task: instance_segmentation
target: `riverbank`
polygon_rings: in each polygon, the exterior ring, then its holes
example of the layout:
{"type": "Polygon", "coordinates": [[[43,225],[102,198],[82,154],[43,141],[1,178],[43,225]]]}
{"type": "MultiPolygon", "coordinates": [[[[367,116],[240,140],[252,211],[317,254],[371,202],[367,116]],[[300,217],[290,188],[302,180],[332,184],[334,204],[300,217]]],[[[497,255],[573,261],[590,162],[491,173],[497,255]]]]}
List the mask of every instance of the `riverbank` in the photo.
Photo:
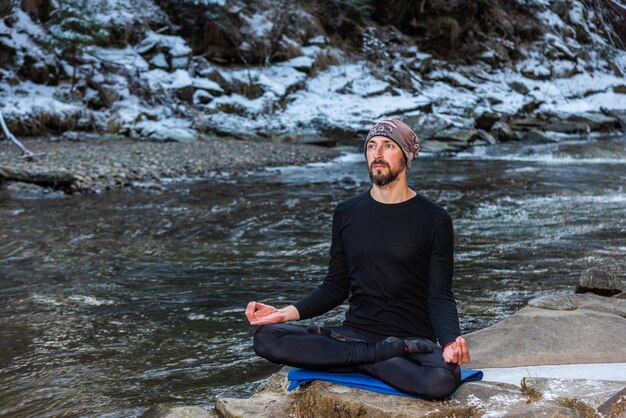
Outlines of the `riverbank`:
{"type": "Polygon", "coordinates": [[[34,185],[42,187],[41,194],[53,190],[61,190],[67,193],[87,193],[129,187],[160,188],[163,182],[191,178],[208,178],[226,173],[233,173],[275,166],[298,165],[329,160],[341,154],[338,150],[309,145],[297,145],[281,143],[244,141],[221,138],[216,138],[190,142],[144,142],[119,138],[78,141],[58,140],[52,138],[24,139],[23,144],[38,156],[35,161],[26,161],[20,158],[19,150],[11,145],[0,150],[0,185],[13,189],[30,188],[34,185]]]}

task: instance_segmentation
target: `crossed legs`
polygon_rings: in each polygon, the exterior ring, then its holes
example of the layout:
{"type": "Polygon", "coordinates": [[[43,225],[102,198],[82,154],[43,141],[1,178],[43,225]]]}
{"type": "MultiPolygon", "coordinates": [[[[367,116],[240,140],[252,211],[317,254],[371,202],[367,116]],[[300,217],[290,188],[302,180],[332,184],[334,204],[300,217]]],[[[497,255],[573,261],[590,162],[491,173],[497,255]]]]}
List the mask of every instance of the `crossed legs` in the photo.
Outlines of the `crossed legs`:
{"type": "Polygon", "coordinates": [[[329,335],[309,332],[306,326],[282,323],[262,326],[257,329],[254,336],[254,349],[257,354],[274,363],[309,369],[339,372],[360,372],[379,379],[402,392],[427,399],[441,399],[450,396],[457,388],[460,382],[460,370],[457,365],[445,363],[442,356],[442,349],[433,345],[433,353],[419,353],[407,355],[393,347],[380,347],[384,336],[365,335],[345,326],[331,328],[334,334],[347,337],[345,342],[329,335]]]}

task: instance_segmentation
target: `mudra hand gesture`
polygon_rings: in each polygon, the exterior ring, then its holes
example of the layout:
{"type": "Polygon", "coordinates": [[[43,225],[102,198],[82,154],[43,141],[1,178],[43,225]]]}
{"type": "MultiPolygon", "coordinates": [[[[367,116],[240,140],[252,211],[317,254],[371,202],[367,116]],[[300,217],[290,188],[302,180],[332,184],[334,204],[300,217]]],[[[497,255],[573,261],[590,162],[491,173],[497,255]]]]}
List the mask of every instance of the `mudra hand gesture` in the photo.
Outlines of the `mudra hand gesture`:
{"type": "Polygon", "coordinates": [[[443,354],[444,361],[447,363],[453,363],[461,365],[470,361],[470,357],[468,348],[466,342],[464,338],[459,336],[454,343],[450,344],[444,349],[443,354]]]}
{"type": "Polygon", "coordinates": [[[299,314],[296,308],[291,305],[284,308],[278,309],[272,306],[264,304],[259,302],[251,301],[247,306],[245,313],[247,318],[251,325],[264,325],[289,321],[299,319],[299,314]]]}

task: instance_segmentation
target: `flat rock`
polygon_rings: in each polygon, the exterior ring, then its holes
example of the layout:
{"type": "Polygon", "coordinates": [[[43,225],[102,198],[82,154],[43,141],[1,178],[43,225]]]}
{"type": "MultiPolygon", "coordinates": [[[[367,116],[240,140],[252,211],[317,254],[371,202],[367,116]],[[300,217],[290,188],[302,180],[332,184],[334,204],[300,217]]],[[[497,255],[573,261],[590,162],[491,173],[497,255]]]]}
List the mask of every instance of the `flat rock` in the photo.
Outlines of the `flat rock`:
{"type": "Polygon", "coordinates": [[[595,416],[597,409],[612,399],[616,404],[615,395],[623,388],[623,382],[574,381],[570,384],[563,379],[526,379],[523,387],[502,383],[482,381],[463,384],[450,398],[442,401],[429,401],[408,397],[389,395],[352,388],[321,381],[313,381],[290,393],[285,392],[286,376],[282,372],[272,376],[270,380],[284,380],[284,384],[264,389],[249,399],[221,399],[215,407],[223,417],[274,417],[295,416],[318,417],[383,417],[404,418],[420,416],[435,417],[479,417],[483,416],[548,417],[572,417],[595,416]]]}
{"type": "Polygon", "coordinates": [[[608,298],[590,294],[570,295],[572,305],[579,306],[574,310],[555,310],[551,308],[546,309],[535,306],[526,306],[513,315],[490,327],[471,333],[466,336],[471,352],[470,368],[495,367],[508,367],[554,364],[626,362],[626,299],[608,298]]]}

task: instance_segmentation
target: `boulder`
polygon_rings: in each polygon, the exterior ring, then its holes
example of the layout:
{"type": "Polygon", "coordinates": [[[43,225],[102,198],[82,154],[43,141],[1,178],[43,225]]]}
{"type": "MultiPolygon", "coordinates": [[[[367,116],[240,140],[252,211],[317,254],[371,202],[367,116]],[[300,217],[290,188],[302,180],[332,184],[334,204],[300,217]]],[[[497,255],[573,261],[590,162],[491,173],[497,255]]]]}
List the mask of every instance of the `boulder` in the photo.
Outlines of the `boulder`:
{"type": "Polygon", "coordinates": [[[509,87],[513,90],[523,95],[527,94],[529,91],[528,87],[524,84],[520,82],[516,81],[509,83],[509,87]]]}
{"type": "Polygon", "coordinates": [[[522,134],[518,132],[514,132],[508,124],[501,121],[497,121],[493,126],[490,133],[496,140],[501,142],[514,141],[520,140],[522,138],[522,134]]]}
{"type": "Polygon", "coordinates": [[[623,290],[622,283],[611,272],[596,268],[589,268],[581,273],[578,285],[576,287],[576,293],[594,293],[603,296],[612,296],[622,292],[623,290]]]}
{"type": "Polygon", "coordinates": [[[540,144],[556,142],[556,140],[548,136],[540,130],[535,129],[531,129],[523,135],[522,140],[526,142],[536,144],[540,144]]]}
{"type": "Polygon", "coordinates": [[[499,121],[501,117],[499,114],[492,112],[484,112],[475,119],[475,125],[477,128],[482,129],[487,131],[491,130],[495,123],[499,121]]]}
{"type": "Polygon", "coordinates": [[[533,365],[587,363],[626,362],[626,299],[607,298],[591,294],[573,294],[568,296],[569,301],[563,300],[545,309],[537,302],[523,308],[515,314],[488,328],[468,334],[466,339],[471,349],[471,361],[468,367],[473,368],[526,366],[533,365]],[[572,310],[561,309],[555,310],[554,306],[577,307],[572,310]]]}

